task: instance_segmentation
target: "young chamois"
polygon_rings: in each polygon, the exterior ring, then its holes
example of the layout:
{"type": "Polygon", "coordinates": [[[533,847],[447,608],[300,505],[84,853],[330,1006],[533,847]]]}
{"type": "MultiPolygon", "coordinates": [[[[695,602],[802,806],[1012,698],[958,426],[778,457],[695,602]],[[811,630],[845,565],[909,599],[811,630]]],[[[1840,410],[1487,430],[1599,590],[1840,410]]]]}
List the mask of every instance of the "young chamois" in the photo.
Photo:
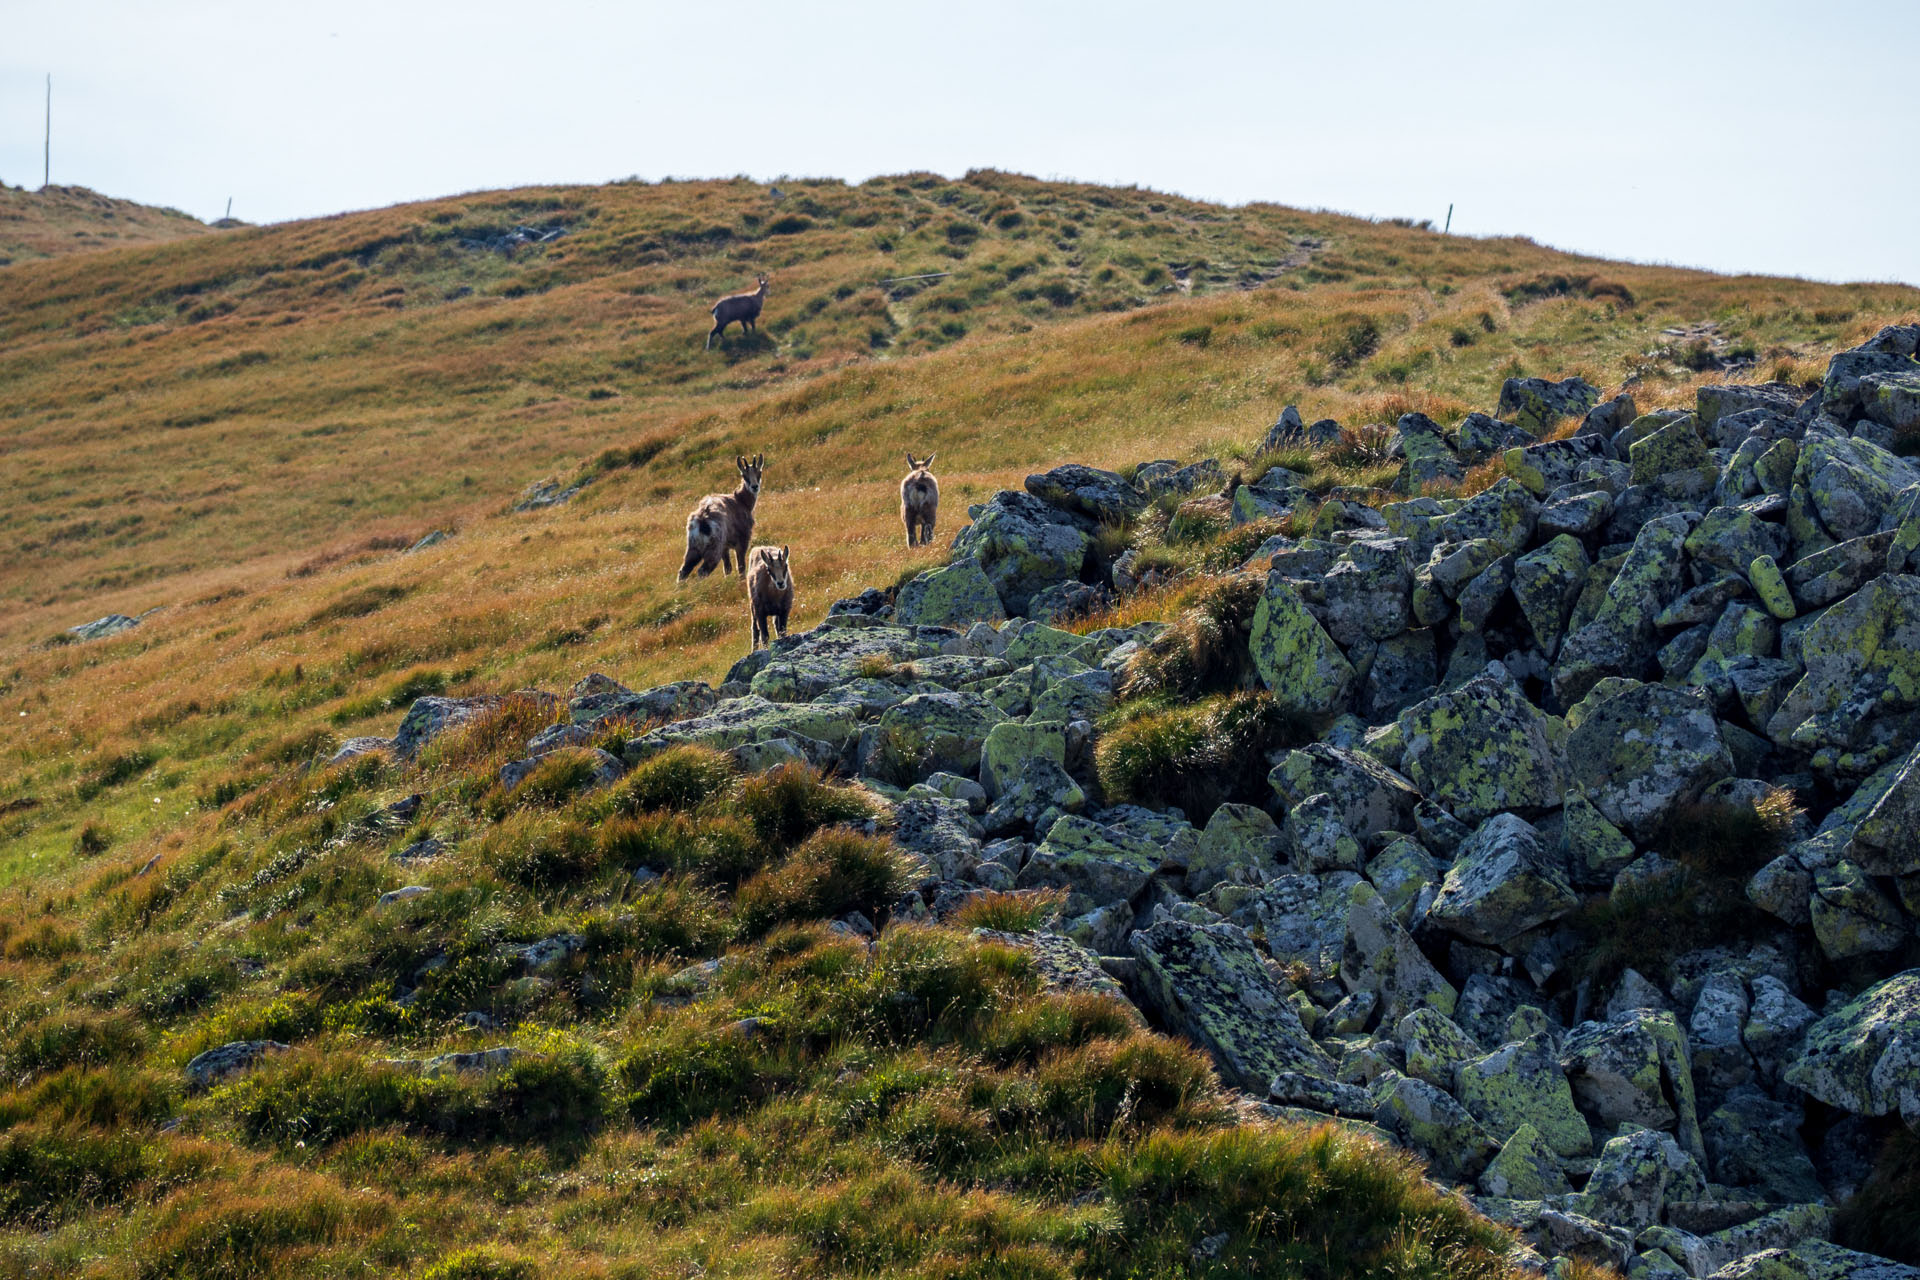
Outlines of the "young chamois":
{"type": "Polygon", "coordinates": [[[710,349],[715,339],[721,337],[728,324],[738,321],[743,334],[754,331],[769,291],[769,276],[762,274],[757,277],[757,290],[722,297],[713,307],[711,313],[715,323],[707,338],[706,349],[710,349]]]}
{"type": "Polygon", "coordinates": [[[790,568],[790,547],[784,545],[777,550],[767,546],[754,547],[749,556],[746,570],[751,626],[750,653],[765,645],[770,647],[773,628],[777,628],[778,636],[785,637],[794,597],[794,586],[790,568]]]}
{"type": "Polygon", "coordinates": [[[909,472],[901,484],[901,517],[905,525],[908,547],[930,543],[936,519],[939,501],[939,488],[937,480],[928,469],[936,456],[930,453],[923,461],[916,461],[909,451],[906,455],[909,472]]]}
{"type": "Polygon", "coordinates": [[[743,575],[746,569],[747,552],[754,526],[754,509],[762,481],[764,456],[756,454],[752,461],[736,455],[736,465],[741,478],[737,489],[731,494],[711,494],[701,499],[688,518],[686,555],[677,578],[682,581],[698,566],[701,576],[709,575],[717,566],[730,573],[736,559],[743,575]]]}

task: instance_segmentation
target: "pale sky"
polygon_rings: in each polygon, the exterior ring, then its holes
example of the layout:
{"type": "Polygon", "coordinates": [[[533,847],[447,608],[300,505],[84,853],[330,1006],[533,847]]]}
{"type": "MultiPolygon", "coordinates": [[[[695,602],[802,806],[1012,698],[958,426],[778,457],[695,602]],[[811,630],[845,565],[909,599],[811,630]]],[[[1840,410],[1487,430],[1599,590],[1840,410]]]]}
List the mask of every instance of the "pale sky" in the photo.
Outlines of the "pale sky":
{"type": "Polygon", "coordinates": [[[957,176],[973,166],[1148,187],[1229,203],[1261,200],[1368,215],[1444,218],[1452,201],[1455,232],[1524,234],[1557,247],[1628,259],[1828,279],[1920,281],[1920,171],[1911,124],[1920,60],[1915,0],[1859,0],[1843,7],[1797,3],[1210,3],[862,3],[851,0],[598,5],[557,0],[293,4],[199,0],[0,0],[0,181],[36,187],[41,182],[44,75],[54,75],[52,180],[213,218],[278,221],[480,189],[669,176],[869,176],[917,169],[957,176]]]}

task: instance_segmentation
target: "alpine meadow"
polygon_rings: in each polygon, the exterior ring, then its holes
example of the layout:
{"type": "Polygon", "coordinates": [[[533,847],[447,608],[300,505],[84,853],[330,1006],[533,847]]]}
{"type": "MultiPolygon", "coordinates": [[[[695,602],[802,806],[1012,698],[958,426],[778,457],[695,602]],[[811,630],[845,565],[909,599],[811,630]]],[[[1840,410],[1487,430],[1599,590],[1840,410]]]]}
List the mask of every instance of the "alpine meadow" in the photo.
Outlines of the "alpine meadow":
{"type": "Polygon", "coordinates": [[[0,189],[0,1059],[0,1274],[96,1278],[417,1275],[447,1280],[647,1276],[1856,1278],[1920,1277],[1920,456],[1920,290],[1628,264],[1390,220],[978,172],[870,179],[693,180],[497,190],[271,226],[211,225],[74,188],[0,189]],[[758,573],[691,573],[690,511],[750,536],[758,573]]]}

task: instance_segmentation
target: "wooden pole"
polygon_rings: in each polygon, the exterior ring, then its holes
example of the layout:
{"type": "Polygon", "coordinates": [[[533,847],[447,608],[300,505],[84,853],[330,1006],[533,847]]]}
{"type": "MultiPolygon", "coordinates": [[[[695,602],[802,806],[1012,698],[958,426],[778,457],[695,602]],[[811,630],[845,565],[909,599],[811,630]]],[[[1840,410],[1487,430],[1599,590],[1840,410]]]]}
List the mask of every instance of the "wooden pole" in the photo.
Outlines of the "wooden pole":
{"type": "Polygon", "coordinates": [[[232,197],[230,196],[227,202],[225,216],[224,214],[223,220],[230,220],[231,214],[232,197]]]}
{"type": "Polygon", "coordinates": [[[1443,229],[1443,234],[1450,234],[1450,229],[1451,217],[1455,206],[1450,202],[1446,218],[1445,226],[1443,229]]]}
{"type": "Polygon", "coordinates": [[[50,182],[50,123],[51,101],[51,76],[49,72],[46,78],[46,122],[43,158],[43,190],[50,182]]]}

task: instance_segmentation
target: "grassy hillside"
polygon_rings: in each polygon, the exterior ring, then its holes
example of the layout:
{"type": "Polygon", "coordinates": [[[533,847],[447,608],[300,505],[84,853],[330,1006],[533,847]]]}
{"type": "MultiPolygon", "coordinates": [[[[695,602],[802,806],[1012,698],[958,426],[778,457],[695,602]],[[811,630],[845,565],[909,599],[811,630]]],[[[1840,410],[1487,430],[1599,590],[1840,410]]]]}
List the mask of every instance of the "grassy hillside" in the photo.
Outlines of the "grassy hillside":
{"type": "MultiPolygon", "coordinates": [[[[617,814],[561,776],[507,804],[489,782],[524,720],[485,726],[412,768],[302,766],[349,735],[389,732],[418,693],[559,689],[595,669],[634,685],[720,674],[747,646],[737,581],[673,582],[687,508],[728,483],[736,451],[769,455],[759,538],[793,545],[802,627],[834,599],[928,563],[906,549],[893,507],[905,450],[939,452],[942,547],[975,501],[1049,463],[1246,454],[1284,403],[1353,424],[1492,408],[1504,377],[1581,375],[1651,406],[1683,402],[1731,361],[1744,379],[1816,380],[1828,351],[1920,310],[1920,292],[1638,267],[1268,205],[1238,209],[994,174],[839,183],[685,183],[503,192],[10,267],[0,274],[0,508],[0,1009],[13,1129],[0,1143],[1,1220],[15,1270],[146,1275],[447,1269],[444,1275],[597,1274],[969,1274],[967,1259],[998,1248],[1031,1274],[1180,1274],[1200,1239],[1229,1232],[1222,1273],[1247,1266],[1256,1239],[1356,1211],[1380,1232],[1312,1259],[1278,1250],[1270,1264],[1307,1273],[1498,1271],[1497,1242],[1363,1142],[1228,1125],[1230,1108],[1185,1051],[1085,1001],[1043,994],[1025,961],[938,930],[903,931],[870,955],[796,918],[818,884],[860,883],[861,849],[812,847],[803,824],[752,825],[771,800],[728,778],[677,817],[643,796],[617,814]],[[352,823],[413,791],[467,844],[429,897],[370,912],[368,901],[408,879],[385,855],[410,834],[352,823]],[[179,1068],[201,1047],[258,1036],[297,1045],[252,1084],[186,1098],[179,1068]],[[428,1081],[377,1065],[509,1040],[540,1055],[487,1083],[428,1081]],[[703,352],[707,305],[764,270],[775,279],[762,334],[703,352]],[[632,886],[597,831],[685,846],[665,886],[632,886]],[[514,977],[497,950],[569,930],[591,944],[551,978],[514,977]],[[537,479],[592,480],[568,506],[512,513],[513,497],[537,479]],[[393,1001],[396,976],[451,956],[419,1016],[393,1001]],[[69,642],[67,625],[159,607],[138,629],[104,641],[69,642]],[[726,954],[725,980],[691,1004],[681,968],[726,954]],[[484,1004],[505,1030],[460,1030],[448,1021],[484,1004]],[[431,528],[449,540],[401,554],[431,528]]],[[[806,807],[847,802],[797,781],[806,807]]]]}
{"type": "Polygon", "coordinates": [[[158,243],[205,234],[215,229],[185,213],[106,196],[83,187],[54,185],[34,191],[0,185],[0,266],[97,250],[158,243]]]}

